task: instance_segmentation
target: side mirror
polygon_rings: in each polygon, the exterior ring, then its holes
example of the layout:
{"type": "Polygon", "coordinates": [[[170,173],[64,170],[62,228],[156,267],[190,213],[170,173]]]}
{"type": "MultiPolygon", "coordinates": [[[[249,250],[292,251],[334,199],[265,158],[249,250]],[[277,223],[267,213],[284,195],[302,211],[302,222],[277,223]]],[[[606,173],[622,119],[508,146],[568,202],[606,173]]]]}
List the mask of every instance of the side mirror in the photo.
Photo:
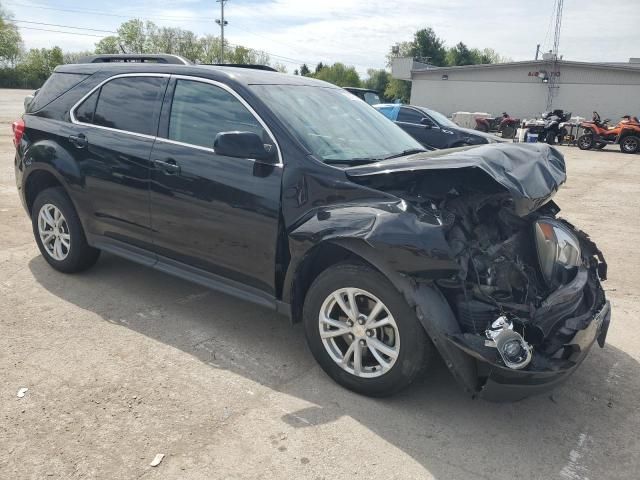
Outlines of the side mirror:
{"type": "Polygon", "coordinates": [[[433,122],[430,118],[424,117],[423,117],[420,122],[420,123],[428,128],[432,128],[435,126],[433,122]]]}
{"type": "Polygon", "coordinates": [[[270,163],[276,163],[276,149],[274,145],[266,145],[260,136],[252,132],[233,131],[229,132],[221,132],[217,134],[214,143],[214,149],[216,154],[223,156],[242,158],[248,158],[270,163]]]}

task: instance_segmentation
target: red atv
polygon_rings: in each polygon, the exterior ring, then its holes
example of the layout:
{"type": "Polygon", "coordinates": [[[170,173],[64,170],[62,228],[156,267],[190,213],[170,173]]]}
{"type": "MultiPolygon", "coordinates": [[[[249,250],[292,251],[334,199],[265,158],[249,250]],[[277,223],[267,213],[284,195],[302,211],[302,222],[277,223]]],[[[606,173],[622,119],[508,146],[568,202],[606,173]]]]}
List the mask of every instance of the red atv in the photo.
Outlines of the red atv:
{"type": "Polygon", "coordinates": [[[504,111],[501,117],[489,118],[475,117],[476,125],[476,130],[482,131],[486,133],[491,132],[497,132],[501,133],[502,138],[514,138],[517,129],[521,120],[511,117],[504,111]]]}
{"type": "Polygon", "coordinates": [[[613,127],[609,126],[609,119],[601,121],[598,113],[594,111],[592,121],[580,123],[580,127],[584,129],[584,133],[577,140],[578,147],[582,150],[597,149],[602,149],[609,144],[619,144],[620,150],[624,153],[637,153],[640,149],[640,122],[637,117],[625,115],[617,125],[613,127]]]}

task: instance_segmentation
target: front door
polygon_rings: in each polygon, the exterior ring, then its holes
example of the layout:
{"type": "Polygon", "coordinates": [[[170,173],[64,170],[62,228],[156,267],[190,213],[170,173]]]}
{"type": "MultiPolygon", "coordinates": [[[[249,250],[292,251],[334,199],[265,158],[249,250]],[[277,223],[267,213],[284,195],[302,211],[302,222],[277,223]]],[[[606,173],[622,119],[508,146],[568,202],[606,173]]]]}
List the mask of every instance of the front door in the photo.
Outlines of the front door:
{"type": "Polygon", "coordinates": [[[446,148],[442,136],[442,132],[436,123],[424,113],[416,109],[404,106],[400,108],[396,121],[399,126],[422,144],[429,147],[442,148],[446,148]]]}
{"type": "Polygon", "coordinates": [[[81,191],[79,207],[88,213],[87,229],[89,233],[105,236],[151,250],[151,227],[149,210],[150,154],[156,133],[162,100],[169,76],[137,76],[125,75],[109,80],[90,94],[72,113],[72,135],[68,136],[69,149],[74,155],[84,180],[81,191]]]}
{"type": "Polygon", "coordinates": [[[158,254],[180,262],[254,287],[270,294],[275,294],[275,264],[279,217],[282,165],[266,165],[248,158],[233,158],[215,154],[213,147],[214,139],[219,132],[244,131],[258,133],[275,148],[275,143],[263,124],[241,99],[227,87],[212,81],[176,77],[172,79],[168,91],[174,95],[165,99],[159,136],[152,150],[151,212],[155,247],[158,254]]]}

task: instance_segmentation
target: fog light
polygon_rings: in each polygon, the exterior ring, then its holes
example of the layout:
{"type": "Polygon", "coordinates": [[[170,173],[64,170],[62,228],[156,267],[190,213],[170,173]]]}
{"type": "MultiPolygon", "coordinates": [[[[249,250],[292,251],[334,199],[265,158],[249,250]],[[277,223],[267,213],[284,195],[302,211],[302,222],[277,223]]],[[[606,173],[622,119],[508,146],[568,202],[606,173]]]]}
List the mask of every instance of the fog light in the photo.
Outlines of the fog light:
{"type": "Polygon", "coordinates": [[[490,328],[486,330],[485,334],[487,338],[486,346],[495,347],[498,351],[504,363],[508,368],[517,369],[521,369],[527,366],[530,362],[532,358],[532,348],[524,339],[520,334],[514,331],[512,322],[505,316],[501,316],[493,322],[490,328]]]}

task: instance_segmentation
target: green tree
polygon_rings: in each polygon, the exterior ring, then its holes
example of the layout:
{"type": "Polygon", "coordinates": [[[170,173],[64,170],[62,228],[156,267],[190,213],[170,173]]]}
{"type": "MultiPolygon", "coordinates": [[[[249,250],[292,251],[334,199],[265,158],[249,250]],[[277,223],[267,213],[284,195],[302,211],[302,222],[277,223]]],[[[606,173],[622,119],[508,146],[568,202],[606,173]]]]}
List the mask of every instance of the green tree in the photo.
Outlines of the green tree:
{"type": "Polygon", "coordinates": [[[368,78],[363,82],[363,87],[372,89],[378,91],[380,95],[384,96],[388,85],[391,79],[391,74],[387,71],[383,69],[375,70],[377,69],[367,69],[368,78]]]}
{"type": "Polygon", "coordinates": [[[391,101],[399,101],[402,103],[409,103],[410,99],[411,87],[411,82],[403,80],[392,78],[389,82],[384,92],[384,97],[391,101]]]}
{"type": "Polygon", "coordinates": [[[315,74],[318,74],[324,67],[324,66],[322,62],[319,62],[316,67],[315,70],[315,74]]]}
{"type": "Polygon", "coordinates": [[[14,23],[12,15],[7,11],[3,9],[0,3],[0,65],[11,67],[15,67],[16,64],[23,50],[23,43],[18,29],[14,23]]]}
{"type": "Polygon", "coordinates": [[[470,50],[463,42],[459,42],[457,45],[449,49],[447,53],[447,64],[451,66],[460,66],[477,64],[481,62],[481,59],[478,59],[474,51],[470,50]]]}
{"type": "Polygon", "coordinates": [[[305,62],[300,68],[300,75],[305,76],[309,76],[311,72],[305,62]]]}
{"type": "Polygon", "coordinates": [[[40,87],[51,74],[56,66],[60,65],[64,62],[62,50],[57,46],[50,49],[43,48],[29,50],[19,64],[17,65],[16,70],[23,79],[25,84],[36,87],[40,87]]]}
{"type": "Polygon", "coordinates": [[[152,22],[148,22],[146,27],[142,20],[134,19],[121,24],[117,31],[119,43],[125,49],[126,53],[149,53],[148,50],[147,26],[153,28],[152,22]]]}
{"type": "Polygon", "coordinates": [[[315,78],[329,82],[342,87],[359,87],[362,85],[358,74],[354,67],[348,67],[341,63],[337,62],[330,66],[323,66],[314,76],[315,78]]]}
{"type": "Polygon", "coordinates": [[[415,58],[423,58],[429,63],[438,66],[442,66],[446,65],[446,56],[447,52],[444,46],[444,41],[437,36],[431,27],[419,30],[414,35],[414,39],[410,48],[411,55],[415,58]]]}
{"type": "Polygon", "coordinates": [[[120,53],[119,40],[117,36],[108,36],[103,38],[95,44],[95,54],[115,54],[120,53]]]}

